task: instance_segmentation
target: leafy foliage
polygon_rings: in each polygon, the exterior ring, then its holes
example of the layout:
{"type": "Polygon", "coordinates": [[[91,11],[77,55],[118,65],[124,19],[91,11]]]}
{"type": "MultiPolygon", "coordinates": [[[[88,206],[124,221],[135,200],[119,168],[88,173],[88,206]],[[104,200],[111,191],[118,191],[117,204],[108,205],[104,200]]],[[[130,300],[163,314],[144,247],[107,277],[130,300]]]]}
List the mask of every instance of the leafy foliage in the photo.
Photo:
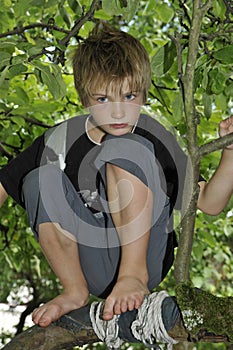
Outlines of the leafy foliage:
{"type": "MultiPolygon", "coordinates": [[[[75,115],[82,107],[74,89],[70,60],[76,43],[86,37],[98,20],[107,20],[112,24],[127,31],[141,41],[150,55],[152,66],[152,84],[149,94],[148,103],[154,114],[167,125],[175,129],[185,142],[186,130],[180,75],[186,64],[193,1],[127,0],[104,0],[100,1],[82,0],[2,0],[0,11],[0,138],[0,167],[25,148],[48,127],[75,115]]],[[[198,141],[200,145],[217,137],[218,122],[232,112],[233,80],[232,74],[233,60],[233,8],[231,2],[224,0],[213,0],[211,8],[206,15],[202,24],[197,62],[195,72],[195,103],[198,122],[198,141]]],[[[35,306],[50,299],[57,294],[60,287],[42,255],[39,247],[30,230],[23,210],[10,199],[1,208],[0,227],[0,269],[1,273],[0,286],[0,301],[6,302],[9,295],[18,291],[24,284],[29,288],[31,295],[27,310],[31,313],[31,304],[35,306]]],[[[232,200],[227,209],[217,217],[210,217],[198,212],[191,270],[191,276],[195,285],[220,295],[232,295],[231,283],[233,272],[232,252],[233,248],[233,215],[232,200]]],[[[204,177],[208,179],[217,165],[219,158],[219,151],[202,158],[201,170],[204,177]]],[[[172,291],[174,286],[171,273],[164,282],[164,286],[172,291]]],[[[197,349],[202,349],[205,345],[199,345],[197,349]]],[[[203,6],[205,1],[199,1],[203,6]]]]}

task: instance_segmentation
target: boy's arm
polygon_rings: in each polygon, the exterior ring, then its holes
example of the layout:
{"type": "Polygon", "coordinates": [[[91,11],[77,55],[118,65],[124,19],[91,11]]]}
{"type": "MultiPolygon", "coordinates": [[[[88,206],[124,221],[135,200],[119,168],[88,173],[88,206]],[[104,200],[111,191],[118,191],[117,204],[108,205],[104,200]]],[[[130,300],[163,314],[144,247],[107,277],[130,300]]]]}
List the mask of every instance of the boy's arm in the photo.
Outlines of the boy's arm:
{"type": "Polygon", "coordinates": [[[0,208],[4,202],[8,196],[8,195],[4,188],[2,184],[0,182],[0,208]]]}
{"type": "MultiPolygon", "coordinates": [[[[208,183],[202,182],[199,183],[200,187],[200,191],[198,201],[198,208],[204,212],[210,215],[216,215],[220,213],[226,206],[231,197],[233,190],[233,145],[230,145],[223,150],[221,159],[218,167],[216,171],[208,183]]],[[[225,135],[229,134],[233,132],[233,115],[220,123],[219,128],[219,133],[221,137],[225,135]]]]}

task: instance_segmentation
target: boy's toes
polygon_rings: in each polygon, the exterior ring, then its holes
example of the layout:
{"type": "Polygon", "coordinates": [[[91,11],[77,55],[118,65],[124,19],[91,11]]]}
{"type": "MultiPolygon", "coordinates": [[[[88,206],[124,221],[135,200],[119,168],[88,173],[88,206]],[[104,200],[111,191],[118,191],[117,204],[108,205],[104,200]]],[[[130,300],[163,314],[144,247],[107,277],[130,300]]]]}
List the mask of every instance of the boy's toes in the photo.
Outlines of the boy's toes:
{"type": "Polygon", "coordinates": [[[107,320],[111,320],[112,319],[114,315],[113,310],[115,302],[116,301],[113,301],[106,299],[104,308],[102,316],[103,319],[107,321],[107,320]]]}
{"type": "Polygon", "coordinates": [[[42,306],[40,310],[40,308],[33,313],[32,318],[34,323],[42,327],[46,327],[61,316],[61,312],[60,307],[57,306],[59,305],[47,305],[46,308],[42,306]]]}
{"type": "Polygon", "coordinates": [[[51,317],[42,316],[38,322],[38,325],[42,327],[46,327],[50,324],[51,324],[53,320],[52,319],[51,317]]]}

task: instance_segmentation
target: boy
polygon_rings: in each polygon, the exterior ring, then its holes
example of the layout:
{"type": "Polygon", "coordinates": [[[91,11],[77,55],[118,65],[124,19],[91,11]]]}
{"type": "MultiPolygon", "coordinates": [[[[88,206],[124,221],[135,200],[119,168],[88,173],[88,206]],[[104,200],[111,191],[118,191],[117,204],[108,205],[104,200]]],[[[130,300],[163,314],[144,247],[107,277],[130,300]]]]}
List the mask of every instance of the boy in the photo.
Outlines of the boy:
{"type": "MultiPolygon", "coordinates": [[[[10,195],[19,203],[26,208],[31,228],[38,239],[44,253],[63,286],[64,290],[62,294],[33,312],[33,320],[35,324],[45,327],[69,311],[82,307],[88,303],[90,293],[106,299],[103,315],[104,320],[111,320],[113,315],[139,308],[145,296],[162,281],[172,264],[173,259],[174,235],[170,218],[174,207],[180,208],[186,163],[186,157],[180,149],[171,135],[157,122],[148,116],[140,114],[140,108],[145,102],[151,80],[149,58],[144,48],[137,40],[126,33],[104,25],[96,27],[91,34],[78,48],[74,55],[73,62],[75,85],[84,106],[89,109],[89,114],[73,118],[48,131],[40,137],[25,151],[0,171],[0,205],[10,195]]],[[[219,213],[228,203],[233,191],[233,144],[224,150],[219,166],[211,180],[207,183],[200,177],[200,193],[198,203],[198,208],[211,215],[219,213]]],[[[233,131],[233,116],[220,123],[220,137],[233,131]]]]}

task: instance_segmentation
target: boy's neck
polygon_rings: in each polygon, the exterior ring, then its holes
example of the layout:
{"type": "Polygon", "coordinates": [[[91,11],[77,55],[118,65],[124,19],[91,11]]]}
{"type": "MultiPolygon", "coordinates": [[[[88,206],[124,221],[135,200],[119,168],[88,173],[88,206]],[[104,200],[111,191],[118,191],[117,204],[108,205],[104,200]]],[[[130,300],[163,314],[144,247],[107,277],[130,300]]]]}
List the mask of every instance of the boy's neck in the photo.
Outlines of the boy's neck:
{"type": "Polygon", "coordinates": [[[101,144],[101,142],[103,138],[106,133],[98,127],[92,119],[90,115],[87,119],[86,124],[86,133],[88,137],[92,142],[97,144],[101,144]]]}

